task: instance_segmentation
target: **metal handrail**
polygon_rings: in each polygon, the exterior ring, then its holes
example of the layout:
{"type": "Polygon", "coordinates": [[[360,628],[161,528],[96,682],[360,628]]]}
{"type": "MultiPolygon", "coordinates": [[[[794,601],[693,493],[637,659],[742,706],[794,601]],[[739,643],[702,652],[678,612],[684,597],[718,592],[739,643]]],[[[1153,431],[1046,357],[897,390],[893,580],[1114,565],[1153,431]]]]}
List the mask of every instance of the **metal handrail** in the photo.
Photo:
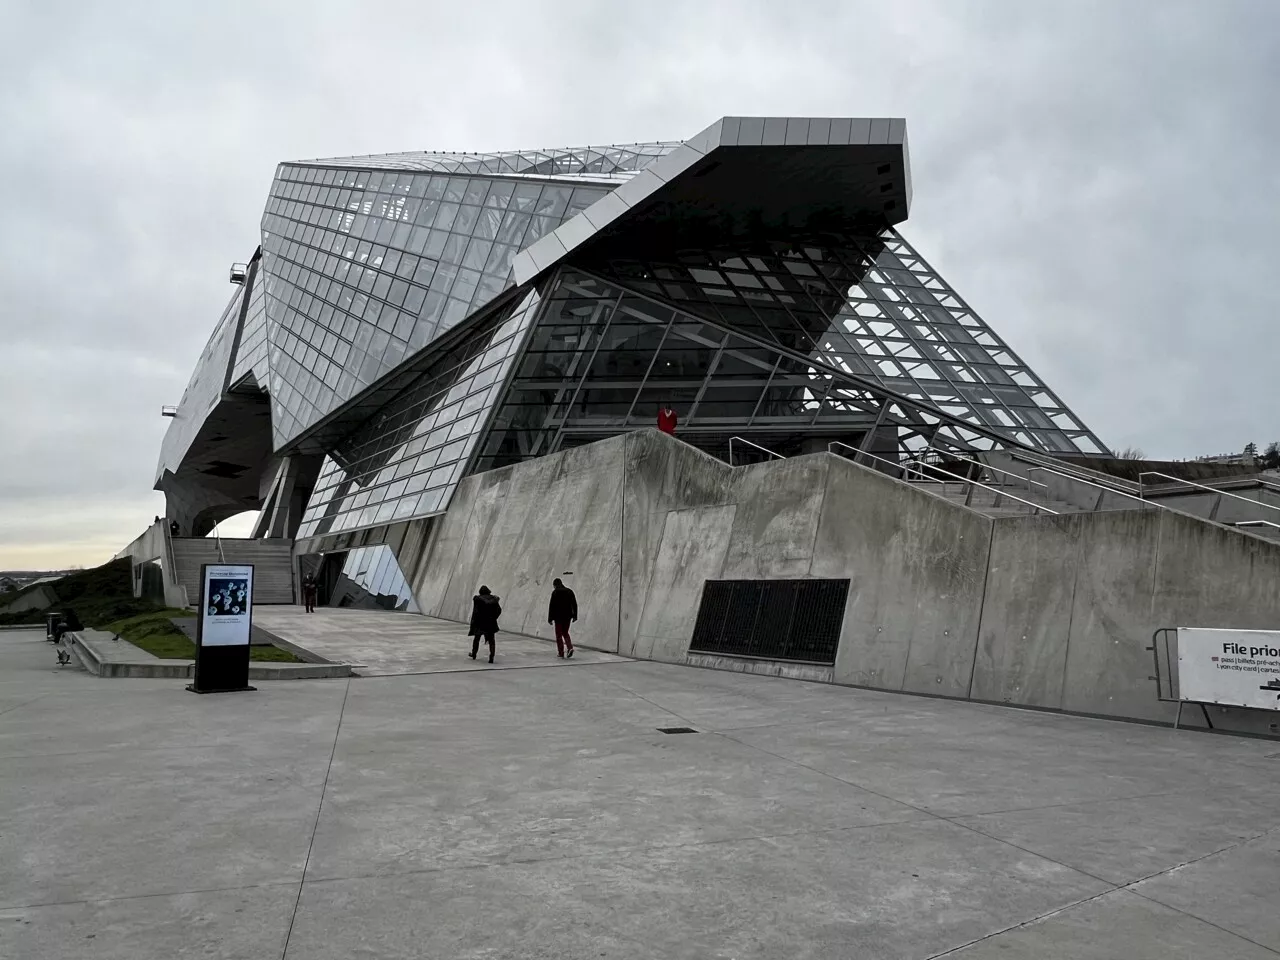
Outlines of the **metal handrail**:
{"type": "Polygon", "coordinates": [[[1167,505],[1152,501],[1148,501],[1138,496],[1116,488],[1085,479],[1074,474],[1042,466],[1033,466],[1028,469],[1028,473],[1035,472],[1045,472],[1055,475],[1072,482],[1079,483],[1096,488],[1102,492],[1094,506],[1089,512],[1097,512],[1106,494],[1109,493],[1161,509],[1171,509],[1167,505]]]}
{"type": "Polygon", "coordinates": [[[1020,474],[994,467],[982,461],[951,452],[946,451],[930,446],[926,451],[933,451],[944,457],[948,457],[976,465],[992,473],[1012,477],[1021,482],[1041,487],[1047,491],[1047,484],[1040,483],[1020,474]]]}
{"type": "Polygon", "coordinates": [[[220,536],[219,524],[215,523],[213,530],[220,563],[226,565],[225,555],[220,536]]]}
{"type": "MultiPolygon", "coordinates": [[[[162,518],[164,539],[169,568],[169,577],[175,585],[182,586],[178,576],[175,551],[173,545],[173,539],[169,517],[162,518]]],[[[181,587],[185,596],[185,586],[181,587]]]]}
{"type": "MultiPolygon", "coordinates": [[[[931,465],[922,463],[911,459],[906,465],[914,466],[924,482],[934,482],[924,475],[923,468],[933,469],[944,476],[942,483],[955,482],[980,488],[993,493],[997,498],[1003,497],[1031,507],[1034,511],[1056,516],[1060,513],[1049,508],[971,479],[957,477],[931,465]]],[[[888,460],[865,451],[858,450],[858,454],[902,470],[909,475],[904,464],[888,460]]],[[[829,453],[832,446],[843,446],[849,449],[857,449],[838,441],[833,441],[828,444],[829,453]]]]}
{"type": "Polygon", "coordinates": [[[735,440],[740,443],[745,444],[768,454],[778,459],[787,459],[786,457],[771,450],[744,438],[734,436],[729,439],[729,465],[734,467],[733,444],[735,440]]]}
{"type": "MultiPolygon", "coordinates": [[[[904,477],[909,477],[911,472],[907,466],[914,466],[921,479],[928,482],[928,478],[923,473],[918,462],[914,460],[899,462],[891,461],[862,450],[849,444],[839,441],[830,441],[827,448],[829,453],[834,453],[832,447],[841,447],[853,451],[859,456],[866,456],[874,460],[896,467],[902,471],[904,477]]],[[[852,460],[857,463],[857,455],[852,460]]]]}
{"type": "Polygon", "coordinates": [[[1145,485],[1142,481],[1142,477],[1153,476],[1215,494],[1217,498],[1207,517],[1210,521],[1216,521],[1218,511],[1221,505],[1223,497],[1229,497],[1255,506],[1259,506],[1280,512],[1280,506],[1244,497],[1198,483],[1154,471],[1148,471],[1139,474],[1140,493],[1145,501],[1145,485]]]}
{"type": "Polygon", "coordinates": [[[1007,449],[1003,451],[1015,459],[1019,459],[1063,476],[1122,492],[1125,487],[1130,488],[1130,492],[1135,493],[1140,489],[1141,484],[1119,478],[1091,468],[1077,466],[1035,451],[1016,449],[1007,449]],[[1089,474],[1094,480],[1080,474],[1089,474]]]}
{"type": "Polygon", "coordinates": [[[1244,527],[1263,526],[1280,529],[1280,523],[1263,520],[1247,520],[1245,521],[1236,521],[1230,525],[1237,527],[1244,527]]]}

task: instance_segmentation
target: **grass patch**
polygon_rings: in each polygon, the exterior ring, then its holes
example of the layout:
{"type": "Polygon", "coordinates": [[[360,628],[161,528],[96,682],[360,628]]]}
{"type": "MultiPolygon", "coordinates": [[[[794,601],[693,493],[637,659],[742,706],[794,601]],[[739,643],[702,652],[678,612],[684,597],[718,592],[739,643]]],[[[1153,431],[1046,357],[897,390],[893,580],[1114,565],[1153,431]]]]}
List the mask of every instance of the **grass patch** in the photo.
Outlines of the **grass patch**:
{"type": "MultiPolygon", "coordinates": [[[[133,597],[131,563],[130,558],[122,558],[92,569],[74,572],[49,585],[59,599],[50,609],[65,613],[72,609],[86,626],[100,628],[107,623],[163,609],[153,601],[133,597]]],[[[0,613],[0,624],[44,624],[46,614],[44,610],[31,610],[18,613],[0,613]]],[[[6,605],[34,590],[37,586],[31,586],[18,592],[5,594],[0,606],[6,605]]]]}
{"type": "MultiPolygon", "coordinates": [[[[100,628],[106,631],[111,632],[158,658],[194,660],[196,653],[195,644],[171,622],[172,617],[190,617],[190,611],[174,609],[162,609],[115,621],[100,628]]],[[[250,646],[250,660],[261,662],[303,662],[291,653],[273,646],[250,646]]]]}
{"type": "Polygon", "coordinates": [[[297,663],[305,662],[290,652],[274,646],[269,645],[265,646],[257,645],[250,647],[250,660],[260,662],[274,662],[297,663]]]}

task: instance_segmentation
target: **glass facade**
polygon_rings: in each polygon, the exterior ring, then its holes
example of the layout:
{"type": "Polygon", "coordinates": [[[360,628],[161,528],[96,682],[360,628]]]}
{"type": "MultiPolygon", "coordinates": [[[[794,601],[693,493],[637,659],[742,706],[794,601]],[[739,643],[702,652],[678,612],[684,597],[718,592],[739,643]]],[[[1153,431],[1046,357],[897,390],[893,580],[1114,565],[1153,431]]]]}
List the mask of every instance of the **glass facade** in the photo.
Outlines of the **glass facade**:
{"type": "Polygon", "coordinates": [[[247,281],[249,285],[248,295],[249,299],[231,378],[232,388],[249,384],[245,379],[251,375],[251,385],[261,390],[266,390],[269,383],[265,288],[260,266],[251,271],[247,281]]]}
{"type": "Polygon", "coordinates": [[[298,534],[300,539],[437,513],[444,509],[466,467],[540,302],[536,293],[529,291],[442,355],[403,393],[325,459],[298,534]]]}
{"type": "Polygon", "coordinates": [[[339,595],[336,605],[389,609],[417,613],[421,613],[390,546],[378,545],[353,549],[346,555],[337,589],[339,595]]]}
{"type": "Polygon", "coordinates": [[[610,187],[472,176],[282,164],[275,179],[262,224],[274,442],[281,447],[508,288],[511,260],[522,249],[605,195],[610,187]]]}
{"type": "MultiPolygon", "coordinates": [[[[905,133],[890,143],[894,121],[811,121],[781,119],[725,119],[690,141],[470,154],[414,152],[280,164],[262,217],[262,247],[215,329],[162,447],[161,465],[195,464],[182,484],[207,486],[209,476],[244,478],[240,499],[265,498],[268,393],[271,453],[307,462],[279,477],[306,477],[298,539],[353,533],[443,512],[462,476],[655,424],[661,405],[677,409],[680,437],[723,458],[736,435],[785,455],[823,450],[833,439],[891,457],[930,446],[971,451],[1013,442],[1048,453],[1105,453],[1107,449],[895,229],[907,213],[905,133]]],[[[400,594],[373,580],[359,588],[380,595],[400,594]]],[[[174,506],[200,499],[174,486],[174,506]]],[[[385,566],[362,554],[355,566],[385,566]]]]}
{"type": "Polygon", "coordinates": [[[476,469],[489,469],[656,423],[658,409],[668,403],[679,413],[681,437],[723,458],[733,435],[746,436],[784,455],[820,449],[832,439],[857,445],[870,430],[887,428],[911,447],[934,443],[973,446],[976,436],[933,412],[1008,433],[1026,445],[1054,453],[1104,449],[1017,357],[892,232],[855,240],[843,237],[843,248],[770,245],[737,254],[688,249],[666,260],[606,257],[563,269],[547,291],[543,310],[482,447],[476,469]]]}
{"type": "MultiPolygon", "coordinates": [[[[626,249],[587,263],[586,267],[633,290],[649,294],[700,317],[856,377],[860,382],[889,391],[905,401],[1008,435],[1019,443],[1051,453],[1104,453],[1105,447],[894,229],[870,235],[821,238],[801,244],[764,243],[733,250],[689,250],[644,257],[626,249]]],[[[841,385],[837,376],[823,398],[823,417],[861,398],[841,385]]],[[[799,386],[793,381],[775,387],[799,386]]]]}
{"type": "Polygon", "coordinates": [[[163,438],[158,473],[161,477],[167,471],[176,472],[180,464],[210,413],[217,407],[226,387],[245,290],[241,286],[233,293],[203,350],[179,405],[177,414],[163,438]]]}

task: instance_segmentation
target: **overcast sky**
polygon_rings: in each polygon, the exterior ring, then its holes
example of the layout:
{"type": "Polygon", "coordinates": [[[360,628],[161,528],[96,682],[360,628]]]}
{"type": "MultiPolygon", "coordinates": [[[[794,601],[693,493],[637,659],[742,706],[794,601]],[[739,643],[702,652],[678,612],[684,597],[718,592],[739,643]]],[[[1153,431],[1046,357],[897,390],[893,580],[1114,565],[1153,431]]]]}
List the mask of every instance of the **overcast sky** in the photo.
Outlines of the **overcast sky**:
{"type": "Polygon", "coordinates": [[[1176,459],[1280,438],[1275,412],[1280,201],[1276,94],[1280,87],[1280,1],[1100,2],[910,0],[611,2],[404,2],[115,3],[3,0],[0,75],[0,167],[6,199],[0,231],[0,569],[101,563],[138,534],[164,504],[151,489],[162,432],[161,404],[176,403],[229,294],[227,266],[252,254],[274,165],[281,160],[414,149],[481,150],[686,138],[724,114],[906,117],[914,180],[914,206],[903,233],[1109,445],[1176,459]]]}

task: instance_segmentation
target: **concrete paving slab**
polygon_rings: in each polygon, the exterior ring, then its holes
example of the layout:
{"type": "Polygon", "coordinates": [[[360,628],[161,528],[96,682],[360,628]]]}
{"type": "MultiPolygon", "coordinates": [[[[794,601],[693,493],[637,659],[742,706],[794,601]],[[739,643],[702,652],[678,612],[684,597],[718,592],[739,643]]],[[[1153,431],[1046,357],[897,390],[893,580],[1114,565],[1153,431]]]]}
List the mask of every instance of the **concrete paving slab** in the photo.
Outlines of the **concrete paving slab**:
{"type": "Polygon", "coordinates": [[[5,825],[0,837],[0,907],[243,886],[299,879],[306,858],[319,794],[328,765],[330,741],[294,742],[286,753],[274,745],[235,744],[155,750],[123,757],[121,751],[0,759],[0,803],[5,825]],[[62,781],[55,797],[41,786],[55,780],[62,781]]]}
{"type": "Polygon", "coordinates": [[[1136,885],[1135,892],[1205,921],[1232,930],[1280,954],[1280,911],[1277,907],[1277,890],[1280,886],[1280,833],[1274,830],[1263,837],[1205,858],[1136,885]]]}
{"type": "Polygon", "coordinates": [[[323,607],[308,615],[303,607],[273,606],[255,608],[254,621],[262,630],[332,661],[359,665],[354,672],[360,676],[379,676],[538,666],[568,666],[621,661],[619,657],[579,647],[572,659],[558,659],[554,643],[505,631],[498,634],[495,664],[488,665],[483,644],[480,657],[473,661],[468,656],[471,644],[464,624],[410,613],[323,607]]]}
{"type": "Polygon", "coordinates": [[[1003,932],[947,955],[952,960],[1009,960],[1013,958],[1048,960],[1202,960],[1206,958],[1231,958],[1235,960],[1274,960],[1275,953],[1239,936],[1124,891],[1115,891],[1032,923],[1003,932]]]}
{"type": "Polygon", "coordinates": [[[143,958],[217,957],[221,960],[279,960],[284,949],[286,933],[297,895],[297,883],[276,886],[122,899],[0,910],[0,956],[25,960],[137,960],[143,958]]]}
{"type": "MultiPolygon", "coordinates": [[[[429,723],[414,737],[389,737],[386,726],[345,727],[336,752],[308,875],[319,878],[404,872],[456,865],[551,858],[641,847],[711,842],[749,836],[795,833],[927,818],[921,811],[805,770],[712,733],[666,735],[649,723],[626,731],[586,722],[560,698],[545,697],[538,701],[522,701],[503,737],[492,737],[493,724],[468,719],[439,732],[429,723]],[[566,735],[548,733],[560,726],[566,735]]],[[[435,684],[436,710],[455,704],[463,716],[468,702],[485,698],[487,677],[470,673],[447,686],[435,684]]],[[[359,710],[400,713],[401,702],[348,703],[359,710]]]]}
{"type": "Polygon", "coordinates": [[[892,713],[857,716],[848,720],[824,720],[803,726],[781,726],[737,731],[732,735],[757,748],[784,755],[822,771],[946,817],[1186,791],[1218,782],[1222,788],[1242,777],[1258,779],[1268,774],[1233,759],[1240,754],[1255,762],[1274,749],[1274,743],[1207,736],[1191,740],[1168,728],[1125,725],[1121,731],[1111,722],[990,708],[1001,713],[973,716],[957,702],[936,701],[934,726],[895,723],[892,713]],[[901,764],[903,754],[914,758],[910,765],[901,764]],[[1035,751],[1025,749],[1030,740],[1037,744],[1035,751]]]}
{"type": "Polygon", "coordinates": [[[943,822],[878,826],[774,839],[739,840],[384,878],[306,884],[287,957],[348,958],[363,946],[379,958],[440,957],[675,957],[772,958],[925,957],[999,927],[1021,922],[1100,892],[1106,884],[943,822]],[[363,917],[358,927],[336,922],[336,917],[363,917]]]}
{"type": "Polygon", "coordinates": [[[1273,790],[1258,790],[1251,792],[1203,790],[1120,800],[1058,805],[1019,811],[958,818],[956,822],[1015,844],[1117,884],[1130,883],[1235,846],[1280,826],[1280,807],[1276,806],[1273,790]]]}
{"type": "Polygon", "coordinates": [[[310,957],[900,957],[922,960],[965,949],[974,957],[1253,957],[1251,940],[1278,947],[1270,898],[1280,878],[1276,831],[1181,866],[1163,866],[1274,824],[1275,743],[615,659],[573,669],[484,669],[273,685],[253,694],[194,697],[177,681],[109,680],[58,667],[40,632],[0,634],[0,956],[170,959],[175,956],[310,957]],[[1144,897],[1115,895],[1135,870],[1163,870],[1135,887],[1144,897]],[[664,726],[693,726],[699,733],[663,735],[664,726]]]}

